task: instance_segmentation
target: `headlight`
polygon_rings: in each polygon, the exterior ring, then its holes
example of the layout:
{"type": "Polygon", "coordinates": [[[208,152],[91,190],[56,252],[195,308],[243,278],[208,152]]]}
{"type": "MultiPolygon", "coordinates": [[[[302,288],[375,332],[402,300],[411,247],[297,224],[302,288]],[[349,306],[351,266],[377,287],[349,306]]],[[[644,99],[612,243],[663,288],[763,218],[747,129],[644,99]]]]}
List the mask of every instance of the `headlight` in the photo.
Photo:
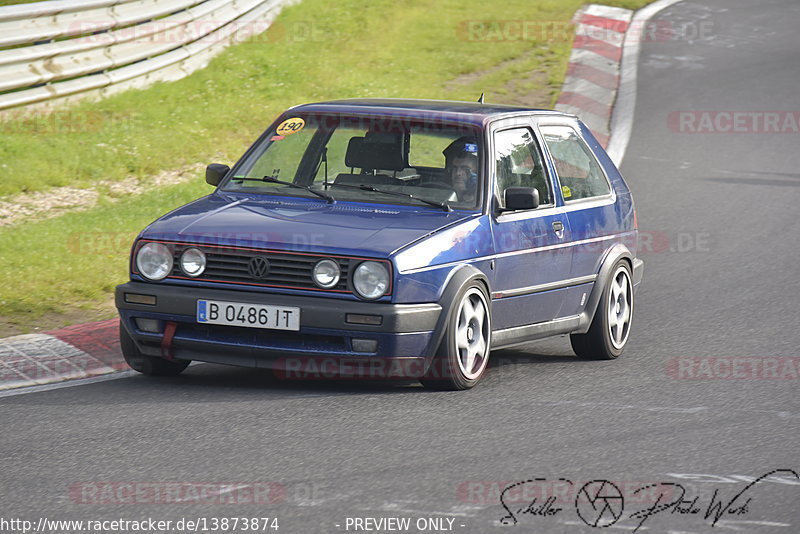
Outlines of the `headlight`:
{"type": "Polygon", "coordinates": [[[360,264],[355,270],[353,276],[353,285],[356,291],[362,298],[370,300],[376,299],[382,296],[387,290],[389,286],[389,274],[385,266],[381,263],[371,261],[367,261],[360,264]]]}
{"type": "Polygon", "coordinates": [[[183,272],[191,277],[196,277],[202,274],[206,267],[206,257],[203,251],[196,248],[191,248],[184,251],[180,261],[183,272]]]}
{"type": "Polygon", "coordinates": [[[144,245],[138,250],[136,260],[136,265],[140,274],[151,280],[161,280],[171,273],[173,266],[173,258],[170,249],[166,246],[160,243],[151,242],[144,245]]]}
{"type": "Polygon", "coordinates": [[[317,262],[313,270],[313,279],[316,285],[322,288],[327,289],[334,287],[340,281],[340,267],[335,261],[328,259],[324,259],[317,262]]]}

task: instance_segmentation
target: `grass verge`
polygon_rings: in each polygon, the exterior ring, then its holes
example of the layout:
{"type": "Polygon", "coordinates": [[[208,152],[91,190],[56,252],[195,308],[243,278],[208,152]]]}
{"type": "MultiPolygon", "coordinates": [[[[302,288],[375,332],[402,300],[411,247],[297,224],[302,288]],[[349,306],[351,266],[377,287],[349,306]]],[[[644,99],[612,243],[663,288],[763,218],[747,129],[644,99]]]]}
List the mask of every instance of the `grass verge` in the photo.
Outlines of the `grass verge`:
{"type": "Polygon", "coordinates": [[[116,201],[107,198],[91,210],[67,214],[56,218],[19,226],[0,228],[0,277],[4,282],[0,287],[0,336],[31,331],[37,327],[52,328],[75,322],[107,318],[113,315],[113,287],[127,279],[129,249],[140,229],[171,209],[212,191],[199,174],[192,182],[168,187],[116,201]]]}
{"type": "Polygon", "coordinates": [[[0,0],[0,7],[4,6],[20,4],[34,3],[41,0],[0,0]]]}

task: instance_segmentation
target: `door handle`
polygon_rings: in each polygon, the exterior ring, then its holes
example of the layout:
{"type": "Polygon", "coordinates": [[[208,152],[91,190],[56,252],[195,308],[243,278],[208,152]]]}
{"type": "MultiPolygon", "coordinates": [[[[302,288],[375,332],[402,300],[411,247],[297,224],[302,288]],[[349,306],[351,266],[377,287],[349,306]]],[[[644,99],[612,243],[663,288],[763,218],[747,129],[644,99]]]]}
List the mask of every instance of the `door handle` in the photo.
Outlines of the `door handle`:
{"type": "Polygon", "coordinates": [[[553,221],[552,224],[553,229],[557,238],[559,239],[563,239],[564,235],[564,226],[562,222],[560,221],[553,221]]]}

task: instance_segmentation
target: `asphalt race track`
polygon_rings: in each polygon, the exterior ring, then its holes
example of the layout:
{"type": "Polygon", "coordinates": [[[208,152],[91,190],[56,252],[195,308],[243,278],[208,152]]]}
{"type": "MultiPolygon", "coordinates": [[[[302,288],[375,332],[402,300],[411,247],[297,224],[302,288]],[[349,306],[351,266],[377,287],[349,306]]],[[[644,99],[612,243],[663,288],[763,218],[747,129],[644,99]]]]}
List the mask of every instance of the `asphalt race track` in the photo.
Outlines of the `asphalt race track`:
{"type": "Polygon", "coordinates": [[[490,374],[477,389],[459,393],[428,392],[418,386],[336,381],[282,381],[245,369],[198,364],[176,379],[150,379],[139,376],[0,399],[2,519],[61,520],[189,520],[221,518],[277,518],[281,533],[353,532],[364,518],[410,518],[409,532],[496,532],[505,516],[508,532],[589,532],[633,529],[644,519],[641,532],[774,532],[790,534],[800,531],[800,477],[800,423],[799,377],[800,137],[783,111],[800,118],[799,4],[794,0],[689,0],[672,5],[655,17],[673,33],[641,43],[635,122],[622,169],[635,194],[640,229],[647,242],[644,285],[637,295],[633,338],[622,358],[612,362],[578,362],[565,337],[494,353],[490,374]],[[685,504],[647,518],[641,511],[682,498],[685,504]],[[703,514],[720,500],[728,508],[717,523],[703,514]],[[500,492],[509,485],[530,480],[504,493],[512,515],[500,503],[500,492]],[[746,481],[782,469],[748,488],[746,481]]]}

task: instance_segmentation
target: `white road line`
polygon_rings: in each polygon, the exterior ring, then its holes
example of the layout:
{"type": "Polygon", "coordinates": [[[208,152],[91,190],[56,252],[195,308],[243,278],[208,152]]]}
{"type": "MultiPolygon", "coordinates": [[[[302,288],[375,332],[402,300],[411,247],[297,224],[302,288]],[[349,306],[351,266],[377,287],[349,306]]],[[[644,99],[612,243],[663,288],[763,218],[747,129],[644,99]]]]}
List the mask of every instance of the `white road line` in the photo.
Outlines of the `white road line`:
{"type": "MultiPolygon", "coordinates": [[[[641,531],[645,531],[650,529],[644,526],[639,527],[635,526],[621,525],[623,524],[615,523],[601,528],[606,528],[635,531],[633,530],[641,531]]],[[[583,523],[576,521],[567,520],[561,521],[561,525],[562,524],[570,526],[575,526],[586,527],[587,525],[585,522],[583,523]]]]}
{"type": "Polygon", "coordinates": [[[579,66],[582,65],[587,65],[611,75],[616,76],[619,74],[619,65],[614,61],[604,56],[601,56],[587,49],[574,48],[570,57],[570,63],[574,63],[579,66]]]}
{"type": "Polygon", "coordinates": [[[723,524],[729,526],[740,525],[755,525],[762,526],[785,527],[791,527],[792,525],[788,523],[785,523],[770,521],[738,520],[721,520],[717,522],[718,527],[723,524]]]}
{"type": "MultiPolygon", "coordinates": [[[[114,371],[104,375],[77,379],[73,379],[60,382],[38,385],[26,386],[0,391],[0,399],[15,396],[42,392],[71,387],[75,387],[139,376],[143,376],[135,370],[126,370],[124,371],[114,371]]],[[[300,392],[284,389],[275,389],[274,392],[279,392],[288,399],[292,400],[300,398],[312,398],[336,396],[346,396],[352,394],[347,391],[322,391],[314,393],[300,392]]],[[[206,362],[194,361],[188,366],[191,367],[207,365],[215,365],[206,362]]],[[[361,393],[367,392],[366,390],[361,393]]]]}
{"type": "Polygon", "coordinates": [[[226,494],[246,488],[252,487],[252,485],[246,484],[240,484],[231,486],[216,492],[203,493],[202,495],[193,496],[182,499],[175,499],[175,503],[182,503],[198,501],[201,499],[206,499],[210,496],[211,497],[219,497],[226,494]]]}
{"type": "Polygon", "coordinates": [[[561,111],[579,116],[582,122],[593,132],[606,134],[607,130],[608,118],[586,111],[578,107],[565,104],[557,104],[555,109],[561,111]]]}
{"type": "Polygon", "coordinates": [[[590,4],[585,9],[583,13],[593,16],[608,18],[628,22],[630,11],[626,9],[594,4],[590,4]]]}
{"type": "Polygon", "coordinates": [[[660,11],[682,0],[659,0],[635,12],[624,41],[619,85],[616,102],[614,106],[611,123],[611,138],[607,148],[607,152],[614,163],[619,167],[624,157],[631,134],[635,108],[637,89],[637,72],[642,30],[650,18],[660,11]],[[626,37],[638,33],[638,37],[631,39],[626,37]]]}
{"type": "Polygon", "coordinates": [[[13,396],[47,391],[69,387],[73,387],[114,380],[135,376],[139,374],[138,372],[131,370],[129,371],[122,371],[110,373],[106,375],[72,380],[56,383],[31,386],[8,390],[0,391],[0,398],[10,397],[13,396]]]}
{"type": "Polygon", "coordinates": [[[619,32],[612,29],[590,25],[585,23],[580,23],[575,31],[575,36],[583,36],[604,41],[610,45],[620,47],[624,41],[625,33],[619,32]]]}
{"type": "Polygon", "coordinates": [[[572,92],[580,94],[602,103],[609,103],[613,102],[615,91],[596,84],[590,80],[572,75],[565,83],[562,87],[562,92],[572,92]]]}

